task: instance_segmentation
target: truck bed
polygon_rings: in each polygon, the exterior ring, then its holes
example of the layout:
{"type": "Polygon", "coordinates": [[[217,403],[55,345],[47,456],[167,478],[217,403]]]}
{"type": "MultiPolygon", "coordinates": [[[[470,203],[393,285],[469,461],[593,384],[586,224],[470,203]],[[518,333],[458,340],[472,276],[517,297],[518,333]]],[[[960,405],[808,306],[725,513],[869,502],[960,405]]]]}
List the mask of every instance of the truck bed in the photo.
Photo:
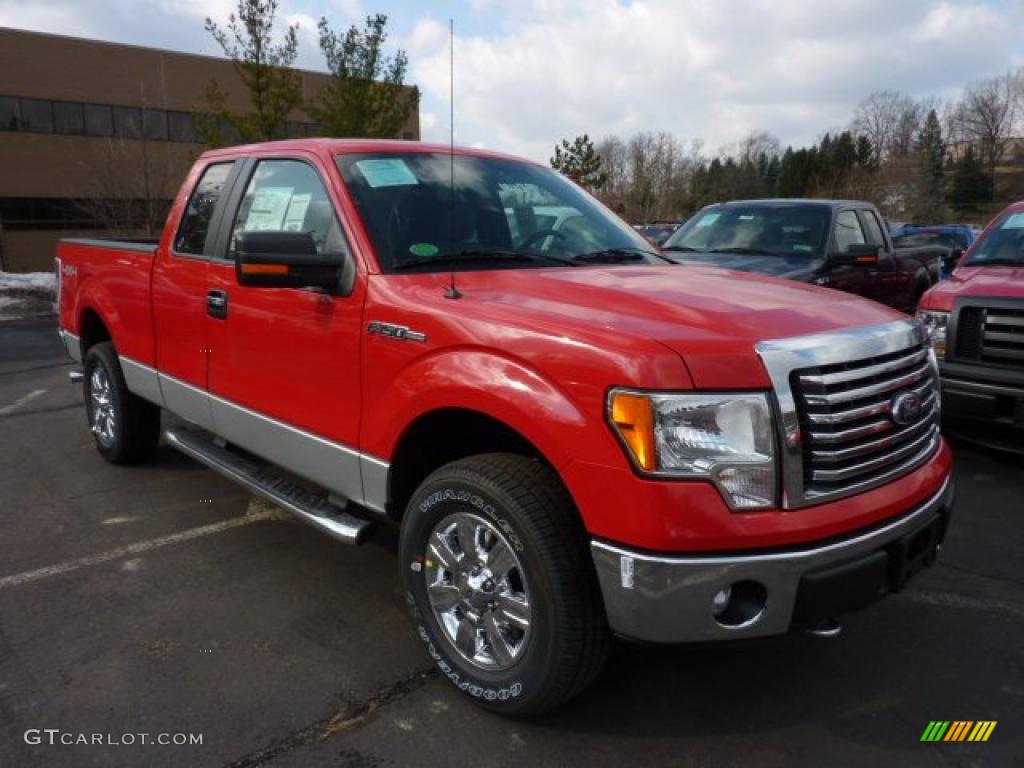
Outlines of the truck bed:
{"type": "Polygon", "coordinates": [[[78,338],[90,336],[89,317],[105,318],[118,340],[120,353],[145,365],[155,366],[155,350],[152,307],[150,297],[152,271],[158,244],[157,239],[107,239],[69,238],[58,241],[56,266],[60,288],[58,299],[61,327],[78,338]]]}

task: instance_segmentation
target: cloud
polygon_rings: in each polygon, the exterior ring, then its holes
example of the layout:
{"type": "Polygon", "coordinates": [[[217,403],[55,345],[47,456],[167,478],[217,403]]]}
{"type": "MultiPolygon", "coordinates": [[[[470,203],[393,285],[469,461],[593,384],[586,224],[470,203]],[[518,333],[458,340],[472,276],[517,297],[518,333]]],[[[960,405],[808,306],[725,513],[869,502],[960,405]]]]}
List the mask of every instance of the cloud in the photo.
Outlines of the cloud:
{"type": "MultiPolygon", "coordinates": [[[[495,18],[490,31],[457,36],[455,46],[456,142],[478,143],[543,159],[559,139],[587,131],[592,137],[646,130],[667,130],[683,137],[701,137],[712,148],[731,143],[752,130],[768,129],[789,144],[814,140],[819,132],[846,124],[856,103],[874,89],[901,89],[917,96],[946,94],[968,82],[1005,70],[1021,57],[1022,4],[872,0],[829,4],[827,12],[813,0],[634,0],[524,0],[509,2],[472,0],[495,18]]],[[[447,27],[427,17],[399,42],[409,51],[413,80],[424,89],[424,109],[446,116],[449,84],[447,27]]],[[[426,139],[447,136],[446,118],[423,130],[426,139]]]]}

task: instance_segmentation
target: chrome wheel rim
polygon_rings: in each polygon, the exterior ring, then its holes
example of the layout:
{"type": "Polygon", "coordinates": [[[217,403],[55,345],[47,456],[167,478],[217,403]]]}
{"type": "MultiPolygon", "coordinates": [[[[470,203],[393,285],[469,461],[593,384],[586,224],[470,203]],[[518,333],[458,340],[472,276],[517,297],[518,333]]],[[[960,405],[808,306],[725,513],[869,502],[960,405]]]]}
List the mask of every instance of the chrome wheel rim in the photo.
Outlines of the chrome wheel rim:
{"type": "Polygon", "coordinates": [[[427,594],[434,616],[450,644],[464,659],[477,668],[489,671],[503,671],[513,666],[522,656],[529,641],[531,625],[531,607],[525,572],[508,539],[490,522],[472,513],[458,512],[447,516],[434,527],[429,538],[425,567],[427,594]]]}
{"type": "Polygon", "coordinates": [[[91,430],[96,437],[103,445],[107,446],[113,443],[116,424],[116,417],[114,409],[110,379],[104,367],[98,366],[91,373],[89,383],[89,390],[91,405],[91,430]]]}

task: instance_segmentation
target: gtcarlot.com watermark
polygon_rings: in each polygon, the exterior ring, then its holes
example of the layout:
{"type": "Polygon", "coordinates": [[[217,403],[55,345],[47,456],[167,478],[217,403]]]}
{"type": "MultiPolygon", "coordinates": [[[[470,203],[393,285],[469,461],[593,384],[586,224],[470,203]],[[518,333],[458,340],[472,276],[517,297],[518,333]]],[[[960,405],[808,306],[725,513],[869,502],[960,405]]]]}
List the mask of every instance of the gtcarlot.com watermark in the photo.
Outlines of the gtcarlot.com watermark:
{"type": "Polygon", "coordinates": [[[24,732],[24,741],[30,745],[56,745],[123,746],[150,745],[169,746],[196,746],[203,744],[203,734],[185,733],[160,733],[154,734],[146,732],[134,733],[92,733],[65,731],[47,727],[46,729],[29,729],[24,732]]]}

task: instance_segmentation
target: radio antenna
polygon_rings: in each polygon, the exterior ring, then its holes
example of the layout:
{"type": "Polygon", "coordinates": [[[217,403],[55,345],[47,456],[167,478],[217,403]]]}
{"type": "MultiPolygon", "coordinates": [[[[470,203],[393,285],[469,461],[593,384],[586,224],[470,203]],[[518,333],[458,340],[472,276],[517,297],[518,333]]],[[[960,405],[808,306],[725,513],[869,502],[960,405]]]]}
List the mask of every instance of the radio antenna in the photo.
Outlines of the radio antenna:
{"type": "MultiPolygon", "coordinates": [[[[454,171],[454,19],[450,17],[450,146],[449,227],[449,253],[454,252],[455,201],[454,171]]],[[[444,296],[449,299],[459,299],[462,295],[456,286],[454,268],[450,273],[450,280],[448,289],[444,296]]]]}

